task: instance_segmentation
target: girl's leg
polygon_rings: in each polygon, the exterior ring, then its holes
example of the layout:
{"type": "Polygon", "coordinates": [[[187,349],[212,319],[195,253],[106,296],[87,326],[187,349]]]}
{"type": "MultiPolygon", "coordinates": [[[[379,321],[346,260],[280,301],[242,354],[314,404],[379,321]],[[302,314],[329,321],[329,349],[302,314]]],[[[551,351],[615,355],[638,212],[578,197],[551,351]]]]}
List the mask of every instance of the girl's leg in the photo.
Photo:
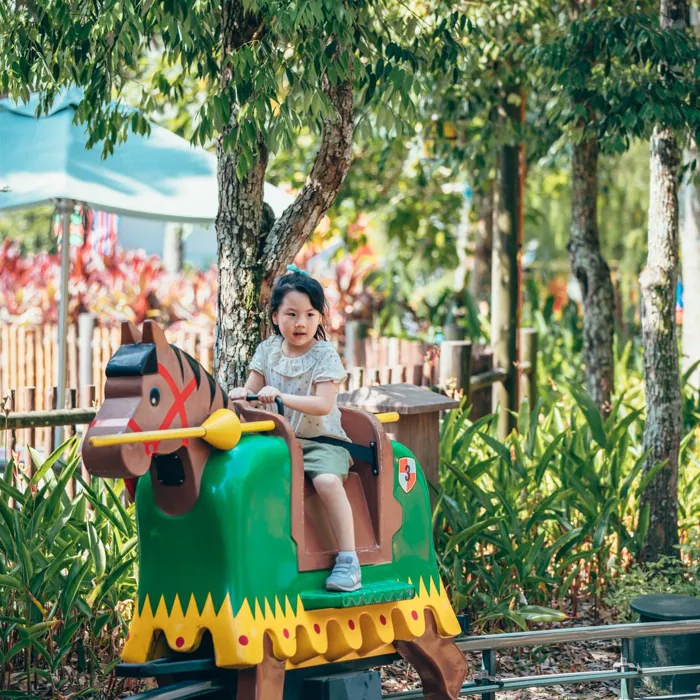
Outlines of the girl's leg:
{"type": "Polygon", "coordinates": [[[340,478],[334,474],[320,474],[314,478],[312,482],[318,494],[326,509],[330,524],[337,541],[340,551],[355,551],[354,527],[352,509],[340,478]]]}
{"type": "Polygon", "coordinates": [[[354,530],[352,509],[340,478],[334,474],[321,474],[313,479],[313,483],[326,509],[331,526],[340,550],[334,567],[330,575],[326,580],[326,589],[332,591],[355,591],[361,587],[361,571],[355,548],[354,530]]]}

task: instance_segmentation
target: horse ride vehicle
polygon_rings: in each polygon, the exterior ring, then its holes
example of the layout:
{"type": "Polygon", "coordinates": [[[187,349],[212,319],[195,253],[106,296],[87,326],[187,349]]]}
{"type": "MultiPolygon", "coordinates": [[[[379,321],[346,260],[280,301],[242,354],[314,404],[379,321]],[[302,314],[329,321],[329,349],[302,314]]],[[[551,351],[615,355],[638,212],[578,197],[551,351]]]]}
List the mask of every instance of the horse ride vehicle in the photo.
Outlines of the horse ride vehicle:
{"type": "Polygon", "coordinates": [[[224,390],[198,361],[168,342],[157,322],[145,321],[142,333],[131,323],[122,324],[120,346],[106,367],[105,399],[88,430],[82,448],[83,463],[93,477],[122,478],[135,485],[135,506],[138,529],[138,596],[122,656],[121,675],[152,675],[170,684],[182,678],[183,698],[207,693],[229,698],[281,700],[294,673],[329,675],[337,669],[369,668],[401,655],[418,670],[426,698],[456,699],[466,672],[466,661],[452,639],[462,631],[439,576],[433,544],[430,501],[424,473],[409,449],[387,437],[383,424],[398,418],[395,414],[376,415],[341,406],[343,427],[352,443],[343,443],[355,462],[344,485],[353,509],[358,556],[362,567],[362,589],[351,593],[326,592],[324,583],[338,548],[318,497],[304,472],[301,446],[284,416],[240,401],[230,403],[224,390]]]}

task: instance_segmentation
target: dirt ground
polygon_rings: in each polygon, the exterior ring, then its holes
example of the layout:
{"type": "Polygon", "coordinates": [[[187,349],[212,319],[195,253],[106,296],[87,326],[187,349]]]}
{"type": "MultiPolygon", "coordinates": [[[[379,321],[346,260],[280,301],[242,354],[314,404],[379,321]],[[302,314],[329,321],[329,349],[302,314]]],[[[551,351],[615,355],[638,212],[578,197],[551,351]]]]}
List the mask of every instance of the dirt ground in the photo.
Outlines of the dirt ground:
{"type": "MultiPolygon", "coordinates": [[[[506,650],[498,655],[498,678],[603,670],[611,670],[620,657],[619,643],[605,642],[587,642],[583,643],[561,645],[539,650],[506,650]]],[[[534,688],[515,691],[499,691],[496,696],[496,700],[598,700],[620,698],[620,684],[611,681],[597,684],[555,686],[544,688],[534,688]]],[[[382,669],[382,684],[384,693],[392,693],[421,687],[416,672],[402,661],[382,669]]],[[[467,682],[480,670],[480,654],[468,654],[467,682]]],[[[635,684],[635,697],[645,697],[641,681],[635,684]]]]}

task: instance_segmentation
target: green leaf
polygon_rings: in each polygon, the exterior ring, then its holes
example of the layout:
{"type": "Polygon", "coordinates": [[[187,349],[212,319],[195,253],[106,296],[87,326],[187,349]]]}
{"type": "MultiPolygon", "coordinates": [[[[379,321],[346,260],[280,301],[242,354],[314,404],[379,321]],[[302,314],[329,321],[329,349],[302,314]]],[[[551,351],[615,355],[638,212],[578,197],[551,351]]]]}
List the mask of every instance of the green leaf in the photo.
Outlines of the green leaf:
{"type": "Polygon", "coordinates": [[[74,570],[69,574],[66,587],[61,596],[61,603],[64,613],[70,612],[72,608],[79,589],[85,577],[89,573],[92,562],[88,558],[79,569],[75,570],[75,563],[74,570]]]}
{"type": "Polygon", "coordinates": [[[106,556],[104,546],[95,529],[94,525],[88,521],[87,526],[90,550],[95,569],[95,574],[98,578],[102,576],[105,570],[106,562],[106,556]]]}
{"type": "Polygon", "coordinates": [[[567,620],[568,616],[561,611],[551,609],[534,605],[529,605],[525,606],[521,606],[518,610],[519,615],[524,619],[531,622],[561,622],[567,620]]]}
{"type": "Polygon", "coordinates": [[[0,586],[12,588],[19,591],[23,591],[25,588],[24,584],[18,579],[16,577],[8,575],[0,575],[0,586]]]}
{"type": "Polygon", "coordinates": [[[71,436],[60,445],[43,461],[40,454],[30,447],[30,454],[37,470],[31,479],[31,484],[36,485],[54,465],[58,459],[68,447],[70,443],[75,441],[75,436],[71,436]]]}
{"type": "Polygon", "coordinates": [[[486,444],[490,446],[497,455],[509,465],[511,464],[511,453],[508,447],[496,439],[485,433],[480,433],[480,437],[486,444]]]}
{"type": "Polygon", "coordinates": [[[601,448],[606,449],[606,437],[601,413],[591,397],[587,392],[578,390],[571,384],[570,390],[583,414],[591,430],[593,438],[601,448]]]}
{"type": "Polygon", "coordinates": [[[113,586],[129,569],[133,569],[136,560],[133,558],[124,561],[109,573],[107,577],[103,579],[88,597],[87,602],[94,609],[98,606],[107,594],[111,591],[113,586]]]}
{"type": "Polygon", "coordinates": [[[449,552],[459,545],[468,541],[476,535],[499,522],[499,518],[493,517],[485,520],[474,523],[474,524],[451,537],[446,546],[446,552],[449,552]]]}

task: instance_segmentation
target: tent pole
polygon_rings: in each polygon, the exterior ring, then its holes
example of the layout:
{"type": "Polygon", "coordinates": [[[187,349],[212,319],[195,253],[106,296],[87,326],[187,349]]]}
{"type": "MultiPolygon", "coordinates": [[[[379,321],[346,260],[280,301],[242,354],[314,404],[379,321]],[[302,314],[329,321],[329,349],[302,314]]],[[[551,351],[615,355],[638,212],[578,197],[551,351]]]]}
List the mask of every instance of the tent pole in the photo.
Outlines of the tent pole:
{"type": "Polygon", "coordinates": [[[58,200],[57,207],[61,214],[61,267],[58,340],[58,365],[57,388],[57,409],[65,409],[66,381],[66,348],[68,313],[70,262],[70,217],[73,206],[73,202],[69,200],[58,200]]]}

